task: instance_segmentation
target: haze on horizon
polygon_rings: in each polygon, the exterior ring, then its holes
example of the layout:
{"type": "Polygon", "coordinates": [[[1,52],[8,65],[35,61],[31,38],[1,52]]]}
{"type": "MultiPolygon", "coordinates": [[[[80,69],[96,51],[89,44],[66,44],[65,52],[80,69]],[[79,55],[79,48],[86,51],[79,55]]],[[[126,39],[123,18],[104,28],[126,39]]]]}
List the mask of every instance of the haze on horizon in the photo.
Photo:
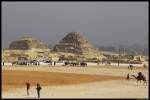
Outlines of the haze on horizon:
{"type": "Polygon", "coordinates": [[[148,44],[148,6],[148,2],[2,2],[2,48],[7,48],[11,42],[23,36],[32,36],[48,44],[52,44],[53,45],[59,42],[67,33],[76,31],[81,33],[84,36],[94,45],[113,45],[111,46],[122,45],[139,44],[143,45],[148,44]]]}

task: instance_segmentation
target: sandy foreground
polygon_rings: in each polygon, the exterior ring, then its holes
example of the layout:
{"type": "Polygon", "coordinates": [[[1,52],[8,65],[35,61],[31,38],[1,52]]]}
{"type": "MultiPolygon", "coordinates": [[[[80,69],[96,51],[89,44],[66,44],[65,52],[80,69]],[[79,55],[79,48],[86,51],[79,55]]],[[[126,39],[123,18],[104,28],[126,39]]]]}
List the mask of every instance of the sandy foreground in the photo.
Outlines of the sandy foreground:
{"type": "MultiPolygon", "coordinates": [[[[42,83],[41,98],[148,98],[148,85],[137,85],[136,80],[134,79],[128,80],[130,81],[124,80],[128,72],[130,75],[135,74],[135,75],[140,71],[146,75],[147,80],[148,78],[148,69],[140,68],[136,68],[133,70],[128,70],[126,66],[121,68],[117,67],[101,66],[97,66],[91,67],[93,66],[85,67],[69,67],[71,66],[65,67],[60,66],[52,67],[42,66],[38,67],[32,66],[34,67],[29,66],[31,67],[4,67],[2,70],[2,86],[3,88],[5,84],[6,86],[6,82],[4,85],[4,81],[11,82],[10,79],[6,78],[6,76],[10,76],[6,72],[10,71],[13,72],[17,71],[17,73],[23,71],[35,73],[36,72],[42,72],[51,75],[51,78],[54,78],[53,75],[60,78],[63,79],[63,82],[59,80],[56,82],[49,81],[51,82],[44,81],[46,82],[42,83]],[[69,73],[67,74],[61,75],[64,73],[69,73]],[[56,85],[51,83],[57,83],[56,85]],[[64,83],[63,85],[59,83],[64,83]],[[4,74],[3,72],[5,72],[5,76],[4,74]],[[75,74],[70,74],[73,73],[75,74]]],[[[26,96],[26,87],[24,86],[19,87],[19,85],[15,86],[17,87],[7,89],[2,91],[2,98],[37,98],[36,89],[35,85],[32,86],[30,90],[30,96],[26,96]]],[[[41,78],[43,79],[42,75],[41,78]]],[[[18,81],[20,80],[15,80],[18,81]]]]}

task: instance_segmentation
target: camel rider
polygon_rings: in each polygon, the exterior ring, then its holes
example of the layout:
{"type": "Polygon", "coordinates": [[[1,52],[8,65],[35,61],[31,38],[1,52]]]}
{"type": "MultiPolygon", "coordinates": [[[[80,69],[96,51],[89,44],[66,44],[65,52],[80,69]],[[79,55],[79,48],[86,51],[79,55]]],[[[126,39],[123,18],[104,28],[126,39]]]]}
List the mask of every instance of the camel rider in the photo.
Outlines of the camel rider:
{"type": "Polygon", "coordinates": [[[138,76],[141,77],[143,76],[142,72],[138,72],[138,76]]]}
{"type": "Polygon", "coordinates": [[[142,74],[142,72],[138,72],[138,75],[141,76],[142,74]]]}

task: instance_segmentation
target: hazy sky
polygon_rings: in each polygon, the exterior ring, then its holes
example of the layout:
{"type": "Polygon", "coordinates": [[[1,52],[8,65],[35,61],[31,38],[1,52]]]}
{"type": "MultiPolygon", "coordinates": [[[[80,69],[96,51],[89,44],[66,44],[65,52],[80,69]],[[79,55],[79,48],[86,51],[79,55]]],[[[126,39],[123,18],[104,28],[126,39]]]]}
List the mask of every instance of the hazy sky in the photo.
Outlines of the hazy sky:
{"type": "Polygon", "coordinates": [[[7,47],[12,41],[17,39],[22,36],[30,35],[48,44],[56,44],[61,39],[68,33],[74,31],[81,32],[92,44],[97,45],[108,45],[131,44],[148,44],[148,6],[148,2],[2,2],[2,47],[7,47]]]}

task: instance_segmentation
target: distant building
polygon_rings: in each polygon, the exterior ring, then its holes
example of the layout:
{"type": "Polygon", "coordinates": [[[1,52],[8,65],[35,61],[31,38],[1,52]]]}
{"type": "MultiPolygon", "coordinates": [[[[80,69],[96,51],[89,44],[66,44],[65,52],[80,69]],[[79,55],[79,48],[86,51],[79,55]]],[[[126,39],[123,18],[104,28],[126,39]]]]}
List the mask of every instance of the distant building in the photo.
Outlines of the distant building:
{"type": "Polygon", "coordinates": [[[28,57],[18,57],[17,64],[22,65],[27,65],[29,62],[30,61],[26,58],[28,57]]]}

